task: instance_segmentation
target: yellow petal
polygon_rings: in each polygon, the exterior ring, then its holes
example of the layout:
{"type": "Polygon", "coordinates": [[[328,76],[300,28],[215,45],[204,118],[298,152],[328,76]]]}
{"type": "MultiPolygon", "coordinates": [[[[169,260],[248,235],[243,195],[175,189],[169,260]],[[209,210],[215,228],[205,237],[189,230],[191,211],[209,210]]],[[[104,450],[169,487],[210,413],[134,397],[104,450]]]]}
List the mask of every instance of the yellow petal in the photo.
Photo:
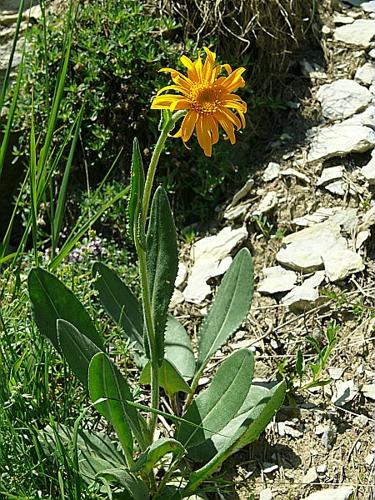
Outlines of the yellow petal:
{"type": "Polygon", "coordinates": [[[207,125],[205,122],[204,117],[200,116],[199,117],[196,126],[198,142],[201,147],[203,150],[206,156],[211,157],[212,153],[212,144],[210,134],[208,130],[207,125]]]}
{"type": "Polygon", "coordinates": [[[198,118],[198,114],[194,111],[191,111],[187,113],[187,114],[184,118],[181,126],[181,130],[182,134],[181,136],[184,142],[187,142],[190,138],[192,134],[198,118]]]}

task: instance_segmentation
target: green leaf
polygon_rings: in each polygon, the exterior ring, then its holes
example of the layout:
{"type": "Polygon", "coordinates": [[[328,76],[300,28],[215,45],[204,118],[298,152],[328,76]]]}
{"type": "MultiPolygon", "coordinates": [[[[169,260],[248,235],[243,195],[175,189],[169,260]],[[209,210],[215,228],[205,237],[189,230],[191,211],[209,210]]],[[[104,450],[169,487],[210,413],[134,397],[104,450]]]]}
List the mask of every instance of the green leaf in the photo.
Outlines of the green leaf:
{"type": "Polygon", "coordinates": [[[89,388],[90,396],[96,408],[113,426],[125,451],[132,452],[133,447],[131,431],[132,430],[141,447],[144,447],[146,437],[144,433],[145,424],[142,422],[143,418],[134,407],[126,404],[127,401],[134,402],[128,383],[114,364],[104,353],[98,353],[92,358],[89,368],[89,388]],[[100,400],[104,401],[94,403],[100,400]]]}
{"type": "Polygon", "coordinates": [[[185,329],[178,320],[177,320],[172,316],[168,316],[167,321],[165,335],[165,358],[175,366],[184,379],[188,380],[193,377],[195,370],[195,359],[190,338],[185,329]]]}
{"type": "Polygon", "coordinates": [[[61,319],[57,319],[57,333],[59,345],[64,356],[73,372],[86,388],[88,387],[88,371],[90,362],[94,355],[101,351],[93,342],[70,323],[61,319]]]}
{"type": "Polygon", "coordinates": [[[174,289],[174,285],[177,274],[178,260],[176,231],[170,206],[165,190],[160,186],[156,191],[152,202],[149,226],[147,236],[147,268],[149,280],[149,286],[151,302],[151,306],[159,363],[164,359],[164,339],[168,308],[174,289]]]}
{"type": "Polygon", "coordinates": [[[133,142],[133,146],[131,170],[131,188],[128,206],[129,226],[130,235],[134,242],[138,234],[138,224],[141,211],[142,201],[144,186],[144,172],[142,158],[137,138],[134,138],[133,142]]]}
{"type": "Polygon", "coordinates": [[[234,353],[221,363],[208,389],[200,393],[183,416],[184,421],[177,430],[176,437],[188,450],[190,458],[198,461],[209,460],[213,452],[211,441],[212,436],[216,433],[221,433],[223,428],[236,416],[247,396],[250,388],[253,374],[254,362],[252,351],[243,349],[234,353]],[[191,421],[195,426],[189,425],[191,421]]]}
{"type": "Polygon", "coordinates": [[[152,443],[139,457],[135,464],[131,468],[131,472],[138,472],[140,471],[147,474],[152,471],[156,463],[168,453],[172,453],[176,458],[181,457],[186,453],[186,451],[182,444],[174,439],[170,438],[161,438],[152,443]]]}
{"type": "Polygon", "coordinates": [[[209,476],[231,455],[257,439],[267,426],[283,402],[286,390],[286,384],[282,382],[270,389],[255,385],[250,388],[248,395],[234,419],[229,422],[220,432],[211,436],[211,441],[210,445],[212,458],[201,468],[193,472],[190,476],[189,482],[184,492],[184,497],[195,491],[198,486],[209,476]]]}
{"type": "Polygon", "coordinates": [[[220,347],[239,327],[249,311],[253,293],[253,268],[251,255],[248,249],[244,248],[237,254],[222,281],[217,292],[214,303],[209,312],[201,328],[199,337],[197,369],[200,374],[210,358],[220,347]]]}
{"type": "Polygon", "coordinates": [[[141,306],[138,300],[133,294],[126,284],[120,279],[116,273],[104,264],[98,262],[93,265],[93,273],[97,278],[94,284],[99,293],[99,298],[104,308],[115,323],[121,326],[127,339],[134,343],[136,348],[139,352],[144,353],[143,336],[143,314],[141,306]]]}
{"type": "MultiPolygon", "coordinates": [[[[159,383],[165,390],[170,398],[175,394],[179,392],[190,393],[190,388],[174,365],[165,358],[162,363],[159,367],[159,383]]],[[[151,377],[150,362],[148,362],[144,368],[141,374],[140,379],[140,384],[151,384],[151,377]]]]}
{"type": "Polygon", "coordinates": [[[150,497],[148,489],[144,482],[140,479],[136,477],[130,472],[123,468],[111,468],[113,469],[104,470],[97,474],[97,478],[103,478],[107,479],[111,482],[115,481],[118,484],[124,487],[127,491],[132,499],[137,500],[148,500],[150,497]]]}
{"type": "Polygon", "coordinates": [[[35,268],[30,271],[28,279],[29,296],[33,306],[34,316],[37,325],[41,333],[50,340],[54,347],[59,350],[57,334],[57,319],[64,319],[76,327],[79,331],[93,342],[99,349],[103,349],[102,341],[96,329],[87,312],[80,302],[70,290],[57,278],[50,273],[39,268],[35,268]]]}

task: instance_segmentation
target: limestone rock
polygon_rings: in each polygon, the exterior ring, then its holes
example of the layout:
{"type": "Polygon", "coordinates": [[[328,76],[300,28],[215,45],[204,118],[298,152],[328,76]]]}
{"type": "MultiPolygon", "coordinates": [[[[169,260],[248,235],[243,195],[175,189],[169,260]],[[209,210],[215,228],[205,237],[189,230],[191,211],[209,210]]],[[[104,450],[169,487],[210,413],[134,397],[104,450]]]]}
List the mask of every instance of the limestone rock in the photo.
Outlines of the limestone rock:
{"type": "Polygon", "coordinates": [[[353,380],[349,380],[347,381],[340,381],[336,382],[336,389],[335,393],[332,398],[332,402],[337,406],[343,406],[353,400],[358,393],[358,389],[353,380]]]}
{"type": "Polygon", "coordinates": [[[351,24],[341,26],[337,28],[334,33],[334,38],[336,41],[340,41],[349,45],[353,45],[361,47],[368,48],[375,35],[374,24],[373,20],[367,19],[357,19],[351,24]]]}
{"type": "Polygon", "coordinates": [[[335,24],[340,25],[347,24],[351,24],[355,21],[354,20],[353,18],[349,16],[345,16],[338,13],[335,13],[333,16],[332,20],[335,24]]]}
{"type": "Polygon", "coordinates": [[[267,268],[262,271],[264,278],[260,283],[258,287],[258,292],[265,294],[275,294],[281,292],[285,292],[290,290],[294,287],[297,280],[297,274],[293,271],[287,270],[279,266],[272,266],[274,267],[267,268]]]}
{"type": "Polygon", "coordinates": [[[364,268],[364,264],[361,256],[351,250],[343,248],[335,248],[333,252],[324,252],[322,258],[328,279],[332,282],[339,281],[344,279],[351,274],[362,271],[364,268]]]}
{"type": "Polygon", "coordinates": [[[343,487],[335,488],[330,488],[315,492],[306,497],[305,500],[350,500],[354,492],[354,488],[351,486],[347,486],[343,487]]]}
{"type": "Polygon", "coordinates": [[[249,201],[248,201],[235,206],[231,205],[228,206],[223,215],[226,220],[231,221],[241,218],[243,218],[248,212],[253,202],[249,201]]]}
{"type": "Polygon", "coordinates": [[[251,190],[254,185],[254,179],[250,178],[251,179],[248,179],[244,186],[234,195],[232,201],[231,205],[233,206],[237,204],[238,202],[249,194],[251,190]]]}
{"type": "Polygon", "coordinates": [[[332,182],[342,178],[345,170],[343,166],[335,166],[333,167],[325,168],[322,172],[320,177],[317,182],[317,186],[324,186],[332,182]]]}
{"type": "Polygon", "coordinates": [[[358,153],[367,151],[375,147],[375,132],[368,127],[359,125],[347,124],[345,121],[341,123],[320,128],[312,140],[308,157],[309,162],[320,160],[324,160],[329,158],[338,156],[342,157],[354,152],[358,153]]]}
{"type": "Polygon", "coordinates": [[[368,89],[362,86],[358,83],[349,79],[340,79],[330,84],[322,85],[317,92],[317,98],[321,104],[323,117],[332,120],[345,119],[362,110],[371,102],[372,96],[368,89]]]}
{"type": "Polygon", "coordinates": [[[283,176],[290,176],[295,177],[299,179],[308,184],[310,181],[309,177],[304,174],[293,168],[288,168],[281,171],[280,170],[280,175],[283,176]]]}
{"type": "Polygon", "coordinates": [[[355,115],[348,119],[344,123],[345,125],[358,126],[363,126],[375,129],[375,106],[370,104],[363,112],[355,114],[355,115]]]}
{"type": "Polygon", "coordinates": [[[355,80],[365,85],[366,85],[370,86],[375,80],[375,67],[374,63],[370,62],[366,63],[362,67],[358,68],[355,74],[355,80]]]}
{"type": "Polygon", "coordinates": [[[278,200],[277,193],[273,191],[267,193],[265,197],[261,200],[257,209],[253,211],[252,215],[259,215],[267,213],[272,211],[277,206],[278,202],[278,200]]]}
{"type": "Polygon", "coordinates": [[[333,194],[341,196],[344,196],[346,192],[347,184],[340,180],[329,183],[325,187],[325,189],[333,194]]]}
{"type": "Polygon", "coordinates": [[[224,274],[230,265],[232,260],[230,254],[234,249],[238,245],[247,238],[248,233],[245,227],[234,229],[226,227],[216,235],[204,238],[195,243],[192,248],[191,255],[194,262],[186,287],[183,292],[186,301],[199,304],[204,300],[211,291],[211,289],[207,282],[210,278],[224,274]]]}
{"type": "Polygon", "coordinates": [[[318,477],[317,472],[315,467],[311,467],[313,468],[308,469],[302,480],[303,485],[304,484],[308,484],[313,483],[318,480],[318,477]]]}
{"type": "Polygon", "coordinates": [[[375,0],[369,0],[371,1],[367,1],[360,4],[362,5],[360,5],[363,10],[368,13],[372,13],[375,12],[375,0]]]}
{"type": "Polygon", "coordinates": [[[278,163],[274,162],[269,162],[269,163],[263,174],[263,179],[265,182],[269,182],[274,180],[275,179],[279,176],[280,169],[280,165],[278,163]]]}
{"type": "Polygon", "coordinates": [[[297,313],[297,312],[306,311],[313,308],[327,300],[327,298],[319,296],[318,286],[322,283],[325,277],[325,271],[319,271],[311,277],[304,281],[302,285],[293,288],[281,301],[284,305],[289,306],[290,311],[297,313]]]}
{"type": "Polygon", "coordinates": [[[364,165],[361,169],[361,173],[366,179],[370,185],[375,185],[375,156],[373,156],[369,162],[368,164],[364,165]]]}
{"type": "Polygon", "coordinates": [[[297,271],[312,272],[323,269],[323,261],[322,256],[329,252],[334,254],[339,250],[347,250],[347,245],[345,239],[341,236],[339,227],[326,223],[320,223],[285,237],[283,241],[283,246],[277,254],[276,258],[279,263],[297,271]]]}

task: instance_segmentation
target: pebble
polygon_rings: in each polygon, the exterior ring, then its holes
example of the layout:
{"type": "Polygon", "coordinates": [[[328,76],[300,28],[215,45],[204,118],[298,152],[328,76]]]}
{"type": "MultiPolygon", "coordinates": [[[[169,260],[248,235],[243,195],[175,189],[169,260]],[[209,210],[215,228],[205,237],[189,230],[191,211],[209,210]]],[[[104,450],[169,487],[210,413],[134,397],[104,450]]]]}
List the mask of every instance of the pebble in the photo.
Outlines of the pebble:
{"type": "Polygon", "coordinates": [[[320,177],[317,182],[316,186],[324,186],[334,181],[342,178],[345,170],[346,169],[342,166],[333,166],[335,167],[324,168],[322,172],[320,177]]]}
{"type": "Polygon", "coordinates": [[[361,67],[357,69],[357,70],[354,77],[357,82],[370,86],[375,80],[375,67],[374,63],[370,62],[368,62],[361,67]]]}
{"type": "Polygon", "coordinates": [[[188,273],[186,265],[182,262],[179,262],[177,276],[175,282],[175,287],[178,288],[185,282],[186,278],[188,273]]]}
{"type": "Polygon", "coordinates": [[[351,24],[341,26],[337,28],[334,33],[334,38],[336,41],[340,41],[349,45],[354,45],[360,47],[368,48],[370,46],[375,34],[373,21],[368,19],[357,19],[351,24]]]}
{"type": "Polygon", "coordinates": [[[293,288],[281,301],[284,305],[288,306],[291,311],[295,313],[306,311],[315,307],[319,304],[325,302],[327,298],[319,295],[318,286],[325,280],[325,271],[318,271],[311,277],[305,280],[302,285],[293,288]]]}
{"type": "Polygon", "coordinates": [[[356,250],[360,249],[361,247],[366,241],[369,237],[370,236],[370,232],[367,230],[363,230],[365,231],[361,231],[357,234],[355,248],[356,246],[356,250]]]}
{"type": "Polygon", "coordinates": [[[351,24],[355,21],[354,20],[353,18],[349,16],[345,16],[340,14],[336,12],[333,16],[332,21],[336,24],[351,24]]]}
{"type": "Polygon", "coordinates": [[[272,500],[273,496],[272,491],[270,488],[267,488],[261,491],[260,490],[259,496],[259,500],[272,500]]]}
{"type": "Polygon", "coordinates": [[[328,370],[330,377],[334,380],[339,380],[342,376],[345,370],[344,368],[330,367],[328,370]]]}
{"type": "Polygon", "coordinates": [[[364,460],[365,460],[366,464],[369,466],[371,466],[373,463],[375,459],[375,453],[371,453],[367,455],[364,460]]]}
{"type": "Polygon", "coordinates": [[[338,248],[333,252],[325,252],[322,257],[327,277],[332,282],[343,280],[350,275],[364,270],[364,263],[362,257],[352,250],[342,248],[338,248]]]}
{"type": "Polygon", "coordinates": [[[362,167],[361,168],[361,173],[366,179],[369,185],[375,185],[375,156],[372,156],[371,160],[367,164],[362,167]]]}
{"type": "Polygon", "coordinates": [[[320,464],[322,465],[318,465],[316,468],[317,473],[321,474],[325,474],[327,470],[327,465],[325,464],[320,464]]]}
{"type": "Polygon", "coordinates": [[[346,487],[332,488],[324,489],[320,491],[311,494],[304,500],[349,500],[354,492],[353,486],[344,486],[346,487]]]}
{"type": "Polygon", "coordinates": [[[278,163],[274,162],[269,162],[269,163],[263,174],[263,179],[265,182],[269,182],[274,180],[279,176],[280,170],[280,166],[278,163]]]}
{"type": "Polygon", "coordinates": [[[310,180],[308,176],[304,174],[293,168],[288,168],[281,171],[280,170],[280,175],[283,176],[292,176],[297,178],[308,184],[310,183],[310,180]]]}
{"type": "Polygon", "coordinates": [[[278,465],[266,462],[264,464],[263,473],[268,474],[272,473],[279,469],[279,467],[278,465]]]}
{"type": "Polygon", "coordinates": [[[375,12],[375,0],[369,0],[371,1],[363,2],[360,5],[360,6],[364,11],[368,13],[372,13],[375,12]]]}
{"type": "Polygon", "coordinates": [[[323,85],[319,89],[316,96],[321,104],[323,116],[330,120],[335,120],[348,118],[357,112],[363,110],[371,102],[372,98],[370,91],[366,88],[353,80],[347,79],[341,79],[332,83],[323,85]]]}
{"type": "Polygon", "coordinates": [[[233,196],[232,203],[233,206],[237,204],[238,202],[249,194],[251,190],[254,185],[254,179],[250,178],[251,179],[248,179],[244,186],[233,196]]]}
{"type": "Polygon", "coordinates": [[[267,294],[271,295],[276,293],[288,291],[292,289],[295,285],[297,281],[297,274],[293,271],[287,270],[280,266],[275,266],[263,269],[264,279],[260,282],[258,286],[258,290],[260,293],[267,294]]]}
{"type": "Polygon", "coordinates": [[[308,469],[302,480],[302,483],[306,485],[309,484],[316,482],[318,479],[318,475],[316,470],[315,467],[311,467],[313,468],[308,469]]]}
{"type": "Polygon", "coordinates": [[[277,207],[278,203],[278,197],[276,192],[272,191],[267,193],[265,197],[263,198],[259,204],[258,208],[252,212],[252,215],[256,216],[257,215],[265,214],[270,212],[277,207]]]}
{"type": "Polygon", "coordinates": [[[366,384],[362,386],[362,392],[365,397],[371,399],[371,400],[375,400],[375,384],[366,384]]]}
{"type": "Polygon", "coordinates": [[[337,406],[344,406],[355,398],[358,393],[358,389],[353,380],[349,380],[347,381],[340,381],[336,382],[336,389],[335,393],[332,398],[332,402],[337,406]]]}

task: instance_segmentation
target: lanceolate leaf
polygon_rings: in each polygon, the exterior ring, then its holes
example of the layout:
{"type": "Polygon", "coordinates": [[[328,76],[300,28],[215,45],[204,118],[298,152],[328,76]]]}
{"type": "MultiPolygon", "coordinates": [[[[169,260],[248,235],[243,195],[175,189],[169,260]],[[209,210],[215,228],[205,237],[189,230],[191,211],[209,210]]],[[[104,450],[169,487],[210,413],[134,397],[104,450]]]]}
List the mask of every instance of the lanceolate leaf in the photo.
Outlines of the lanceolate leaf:
{"type": "Polygon", "coordinates": [[[128,206],[129,224],[129,228],[130,234],[133,240],[137,236],[138,228],[138,222],[142,201],[144,186],[144,172],[142,158],[137,138],[134,137],[131,170],[131,188],[128,206]]]}
{"type": "MultiPolygon", "coordinates": [[[[173,395],[179,392],[190,393],[190,388],[174,365],[166,359],[164,359],[159,367],[159,382],[160,386],[164,388],[169,397],[173,397],[173,395]]],[[[144,368],[141,374],[140,381],[141,384],[151,384],[150,361],[144,368]]]]}
{"type": "Polygon", "coordinates": [[[88,372],[90,361],[94,355],[101,351],[93,342],[70,323],[61,319],[57,319],[57,333],[59,346],[72,371],[87,389],[88,385],[88,372]]]}
{"type": "Polygon", "coordinates": [[[172,316],[168,316],[165,334],[165,358],[173,364],[185,380],[191,379],[194,375],[195,369],[195,359],[190,338],[185,329],[178,320],[177,320],[172,316]]]}
{"type": "Polygon", "coordinates": [[[143,433],[144,427],[141,423],[142,417],[134,407],[126,404],[127,401],[134,402],[128,383],[111,360],[103,353],[98,353],[92,358],[89,368],[89,387],[90,397],[93,402],[103,399],[105,400],[94,404],[97,409],[114,427],[124,449],[131,453],[133,447],[131,429],[142,448],[147,438],[143,433]]]}
{"type": "Polygon", "coordinates": [[[131,499],[136,500],[147,500],[150,498],[148,489],[144,482],[139,478],[135,476],[127,470],[123,468],[112,468],[101,472],[97,475],[97,479],[98,478],[102,477],[118,484],[124,487],[127,491],[131,499]]]}
{"type": "Polygon", "coordinates": [[[49,339],[56,349],[59,350],[57,334],[57,319],[63,319],[75,326],[78,330],[95,344],[99,349],[103,348],[102,341],[96,329],[87,312],[79,301],[71,291],[57,278],[50,273],[39,268],[35,268],[30,271],[28,282],[29,294],[33,307],[35,320],[40,331],[45,337],[49,339]]]}
{"type": "Polygon", "coordinates": [[[208,389],[199,394],[183,417],[184,421],[177,430],[176,437],[187,449],[190,457],[198,461],[209,460],[213,451],[211,438],[216,433],[221,434],[222,430],[237,414],[244,402],[251,386],[254,364],[253,355],[251,351],[243,349],[234,353],[220,365],[208,389]],[[190,426],[186,421],[202,427],[190,426]]]}
{"type": "Polygon", "coordinates": [[[189,482],[184,492],[184,497],[191,493],[227,459],[231,455],[243,447],[256,440],[266,427],[282,404],[285,396],[286,386],[283,381],[271,389],[257,386],[252,386],[246,399],[236,417],[223,428],[220,434],[213,435],[211,439],[211,452],[212,458],[201,468],[193,472],[190,476],[189,482]]]}
{"type": "Polygon", "coordinates": [[[173,439],[169,438],[162,438],[157,440],[148,447],[140,456],[136,462],[131,469],[132,472],[137,472],[141,471],[147,474],[152,470],[156,463],[168,453],[172,453],[176,457],[180,457],[185,454],[186,450],[181,444],[181,443],[173,439]]]}
{"type": "Polygon", "coordinates": [[[214,303],[209,312],[201,328],[199,337],[197,371],[201,373],[210,358],[220,347],[239,327],[249,311],[253,292],[253,270],[252,259],[249,251],[245,247],[237,254],[222,281],[217,292],[214,303]]]}
{"type": "Polygon", "coordinates": [[[177,275],[178,260],[176,232],[172,214],[165,189],[159,187],[156,191],[152,202],[150,219],[147,237],[147,267],[149,279],[149,285],[151,301],[151,306],[159,361],[161,362],[164,356],[164,338],[168,307],[173,293],[175,280],[177,275]]]}
{"type": "Polygon", "coordinates": [[[143,341],[143,315],[141,306],[138,300],[133,294],[126,284],[120,279],[116,273],[104,264],[98,262],[93,265],[93,272],[97,277],[95,282],[95,286],[99,293],[99,297],[106,311],[116,324],[121,326],[127,338],[135,344],[135,348],[142,354],[144,350],[143,341]]]}

